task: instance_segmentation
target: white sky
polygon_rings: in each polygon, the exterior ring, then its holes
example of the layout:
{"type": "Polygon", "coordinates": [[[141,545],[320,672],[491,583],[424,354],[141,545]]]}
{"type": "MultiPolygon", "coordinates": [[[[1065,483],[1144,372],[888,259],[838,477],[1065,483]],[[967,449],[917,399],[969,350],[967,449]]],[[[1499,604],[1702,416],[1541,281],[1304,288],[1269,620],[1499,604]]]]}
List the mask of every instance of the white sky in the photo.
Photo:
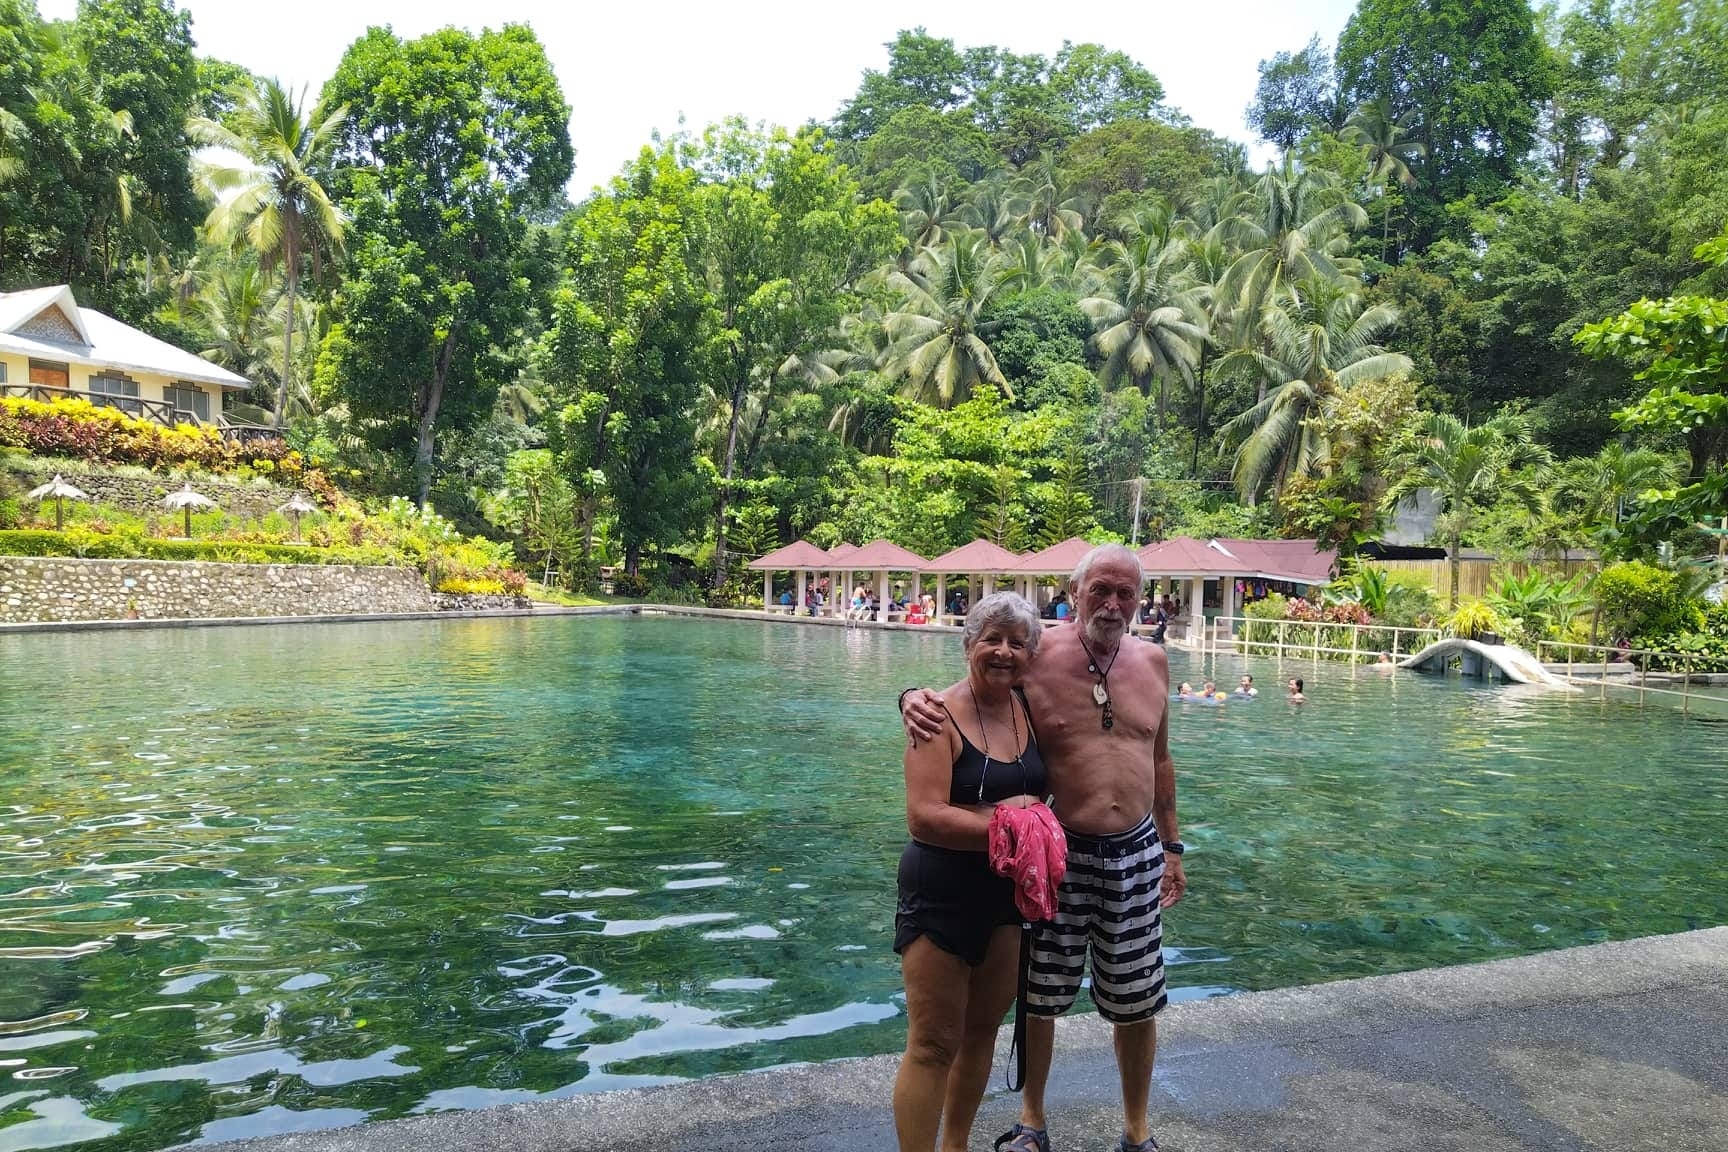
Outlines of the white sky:
{"type": "MultiPolygon", "coordinates": [[[[1355,0],[1215,0],[1199,5],[1160,0],[1073,6],[1012,0],[954,0],[931,10],[854,0],[822,3],[809,0],[650,0],[646,3],[417,0],[300,0],[285,8],[247,0],[190,0],[198,50],[315,91],[333,71],[346,47],[370,25],[386,24],[406,38],[451,24],[471,28],[528,22],[546,49],[573,112],[571,133],[578,157],[572,199],[609,178],[647,141],[651,130],[676,131],[680,114],[694,130],[731,113],[787,126],[830,117],[856,88],[863,69],[886,67],[886,45],[900,28],[923,24],[931,35],[952,38],[960,48],[990,43],[1020,53],[1054,54],[1064,39],[1122,50],[1148,67],[1165,85],[1166,99],[1207,129],[1248,143],[1253,138],[1241,119],[1257,82],[1256,63],[1278,51],[1299,49],[1316,32],[1330,45],[1355,7],[1355,0]]],[[[68,18],[75,13],[76,0],[37,0],[44,18],[68,18]]]]}

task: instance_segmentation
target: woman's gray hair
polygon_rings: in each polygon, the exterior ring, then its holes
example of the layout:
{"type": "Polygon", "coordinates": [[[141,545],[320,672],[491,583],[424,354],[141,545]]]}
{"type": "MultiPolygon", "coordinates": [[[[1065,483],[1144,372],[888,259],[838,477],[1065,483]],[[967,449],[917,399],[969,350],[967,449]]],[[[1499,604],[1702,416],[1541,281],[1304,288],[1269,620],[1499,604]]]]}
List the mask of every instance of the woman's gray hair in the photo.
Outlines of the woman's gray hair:
{"type": "Polygon", "coordinates": [[[1028,654],[1035,654],[1043,628],[1036,612],[1024,598],[1014,592],[1000,591],[984,597],[975,603],[966,614],[962,633],[963,647],[968,650],[985,631],[995,625],[1013,626],[1025,632],[1028,654]]]}

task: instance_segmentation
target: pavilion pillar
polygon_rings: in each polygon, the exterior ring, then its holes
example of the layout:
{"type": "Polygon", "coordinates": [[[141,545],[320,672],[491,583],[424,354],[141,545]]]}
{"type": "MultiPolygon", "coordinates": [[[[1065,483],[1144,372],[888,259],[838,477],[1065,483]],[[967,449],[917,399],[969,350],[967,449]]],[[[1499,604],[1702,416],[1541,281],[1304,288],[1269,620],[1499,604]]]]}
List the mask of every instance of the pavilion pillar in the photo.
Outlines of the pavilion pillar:
{"type": "Polygon", "coordinates": [[[803,612],[807,591],[807,572],[801,568],[796,574],[796,591],[793,615],[795,616],[803,612]]]}
{"type": "Polygon", "coordinates": [[[1205,629],[1205,623],[1203,597],[1204,589],[1204,576],[1195,575],[1190,578],[1190,642],[1197,645],[1201,642],[1205,629]]]}
{"type": "Polygon", "coordinates": [[[773,572],[765,570],[763,574],[763,600],[765,613],[772,611],[773,604],[772,595],[773,572]]]}
{"type": "Polygon", "coordinates": [[[877,618],[878,622],[887,622],[889,613],[889,594],[890,584],[888,571],[884,569],[878,572],[878,611],[877,618]]]}
{"type": "MultiPolygon", "coordinates": [[[[1236,579],[1229,577],[1220,577],[1221,591],[1222,614],[1227,617],[1235,617],[1240,615],[1240,605],[1236,579]]],[[[1233,633],[1236,625],[1230,625],[1233,633]]]]}
{"type": "Polygon", "coordinates": [[[995,592],[995,581],[994,576],[986,574],[982,578],[982,595],[987,597],[995,592]]]}
{"type": "Polygon", "coordinates": [[[911,594],[907,601],[908,606],[914,602],[921,602],[922,595],[921,572],[914,571],[911,575],[911,594]]]}
{"type": "Polygon", "coordinates": [[[937,603],[937,614],[936,623],[945,623],[943,617],[947,614],[948,610],[946,598],[946,573],[936,573],[936,590],[935,595],[937,603]]]}

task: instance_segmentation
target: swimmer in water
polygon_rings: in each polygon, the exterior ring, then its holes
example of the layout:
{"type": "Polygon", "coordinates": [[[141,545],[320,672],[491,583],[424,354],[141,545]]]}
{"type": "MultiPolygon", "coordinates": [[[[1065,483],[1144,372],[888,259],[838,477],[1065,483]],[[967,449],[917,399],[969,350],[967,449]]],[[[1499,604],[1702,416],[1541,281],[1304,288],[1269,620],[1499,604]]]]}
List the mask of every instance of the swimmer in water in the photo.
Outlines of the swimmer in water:
{"type": "Polygon", "coordinates": [[[1257,688],[1254,687],[1252,675],[1245,674],[1240,678],[1239,685],[1234,694],[1238,696],[1249,698],[1257,697],[1258,693],[1257,688]]]}
{"type": "Polygon", "coordinates": [[[1178,699],[1190,700],[1195,698],[1194,691],[1190,682],[1182,682],[1179,686],[1177,694],[1178,699]]]}
{"type": "Polygon", "coordinates": [[[1301,704],[1306,703],[1308,699],[1304,693],[1304,682],[1302,678],[1292,678],[1287,682],[1288,694],[1288,702],[1295,704],[1301,704]]]}

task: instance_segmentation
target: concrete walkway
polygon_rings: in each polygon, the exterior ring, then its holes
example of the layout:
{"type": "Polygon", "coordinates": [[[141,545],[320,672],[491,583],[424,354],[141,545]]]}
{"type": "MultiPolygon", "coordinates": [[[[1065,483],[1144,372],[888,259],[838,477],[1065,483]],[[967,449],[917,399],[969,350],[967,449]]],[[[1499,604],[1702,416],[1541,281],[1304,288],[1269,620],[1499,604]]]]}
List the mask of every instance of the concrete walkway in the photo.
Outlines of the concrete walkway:
{"type": "MultiPolygon", "coordinates": [[[[1325,1149],[1353,1152],[1620,1152],[1721,1152],[1728,1147],[1728,927],[1493,962],[1175,1005],[1160,1019],[1164,1038],[1153,1099],[1153,1128],[1167,1152],[1276,1152],[1325,1149]]],[[[769,1149],[805,1152],[894,1148],[889,1099],[896,1058],[878,1057],[714,1079],[661,1089],[605,1094],[207,1147],[233,1152],[266,1148],[294,1152],[643,1152],[769,1149]]],[[[1106,1152],[1120,1128],[1108,1029],[1095,1017],[1076,1017],[1061,1024],[1049,1107],[1055,1152],[1106,1152]]],[[[987,1098],[971,1146],[981,1150],[1013,1120],[1016,1097],[987,1098]]]]}

